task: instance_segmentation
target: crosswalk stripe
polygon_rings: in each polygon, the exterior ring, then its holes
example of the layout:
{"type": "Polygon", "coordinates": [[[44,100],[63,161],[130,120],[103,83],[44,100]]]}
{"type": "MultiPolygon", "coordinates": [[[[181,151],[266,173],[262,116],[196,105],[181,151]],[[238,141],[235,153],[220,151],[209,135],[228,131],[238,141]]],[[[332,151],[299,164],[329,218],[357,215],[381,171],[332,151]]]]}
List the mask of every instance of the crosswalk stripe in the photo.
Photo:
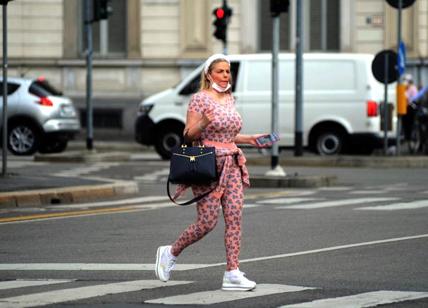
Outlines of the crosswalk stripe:
{"type": "Polygon", "coordinates": [[[312,289],[308,287],[295,286],[276,284],[258,284],[256,288],[252,291],[244,292],[230,292],[219,290],[206,291],[168,297],[145,301],[144,303],[173,305],[207,305],[237,300],[269,295],[290,292],[297,292],[312,289]]]}
{"type": "Polygon", "coordinates": [[[44,305],[47,305],[84,299],[103,296],[111,294],[140,291],[140,290],[157,288],[161,287],[179,285],[193,283],[190,281],[173,281],[166,283],[156,280],[139,280],[135,281],[130,281],[82,287],[36,293],[0,299],[0,306],[13,308],[14,307],[32,307],[44,305]]]}
{"type": "Polygon", "coordinates": [[[64,279],[35,279],[33,280],[20,280],[4,281],[0,282],[0,290],[4,290],[11,289],[28,287],[37,286],[41,286],[54,284],[58,284],[71,282],[76,280],[64,279]]]}
{"type": "MultiPolygon", "coordinates": [[[[71,271],[154,271],[155,265],[153,264],[130,264],[108,263],[12,263],[10,264],[0,264],[0,271],[71,271]]],[[[212,264],[177,264],[174,270],[177,271],[183,271],[202,268],[208,267],[212,267],[212,264]]]]}
{"type": "Polygon", "coordinates": [[[318,198],[278,198],[274,199],[262,200],[256,202],[256,203],[267,204],[288,204],[299,203],[308,201],[321,200],[318,198]]]}
{"type": "Polygon", "coordinates": [[[314,203],[301,204],[297,205],[281,206],[275,208],[279,209],[314,209],[330,207],[335,207],[365,203],[374,202],[378,202],[393,201],[399,199],[394,197],[380,197],[376,198],[363,198],[347,199],[341,200],[329,201],[314,203]]]}
{"type": "Polygon", "coordinates": [[[421,208],[428,207],[428,200],[416,200],[418,201],[408,202],[395,203],[391,204],[378,206],[373,206],[356,208],[355,210],[401,210],[416,209],[421,208]]]}
{"type": "Polygon", "coordinates": [[[301,307],[322,308],[337,307],[358,308],[363,307],[374,307],[379,305],[419,299],[428,297],[428,292],[414,292],[392,291],[376,291],[374,292],[370,292],[335,298],[322,299],[309,302],[302,303],[283,306],[279,308],[292,307],[294,308],[301,307]]]}

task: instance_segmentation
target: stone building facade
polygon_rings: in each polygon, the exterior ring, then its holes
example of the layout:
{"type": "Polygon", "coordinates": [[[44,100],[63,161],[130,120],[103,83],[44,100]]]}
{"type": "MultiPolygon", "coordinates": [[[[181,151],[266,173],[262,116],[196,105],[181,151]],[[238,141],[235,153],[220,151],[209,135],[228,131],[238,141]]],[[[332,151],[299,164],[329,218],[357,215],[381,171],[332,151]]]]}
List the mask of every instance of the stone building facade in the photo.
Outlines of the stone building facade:
{"type": "MultiPolygon", "coordinates": [[[[213,37],[213,9],[221,5],[223,0],[112,0],[113,13],[109,19],[93,25],[94,45],[93,80],[93,98],[108,101],[115,108],[132,101],[128,116],[134,112],[135,102],[146,96],[174,85],[187,73],[211,54],[224,51],[222,43],[213,37]]],[[[86,83],[85,40],[83,17],[85,0],[14,0],[8,4],[8,37],[9,75],[35,77],[43,75],[66,94],[80,100],[85,96],[86,83]]],[[[304,52],[337,52],[376,53],[383,49],[397,49],[397,11],[382,0],[303,0],[304,52]]],[[[272,27],[268,0],[228,0],[228,4],[233,10],[228,36],[228,54],[270,52],[271,46],[272,27]]],[[[403,11],[402,36],[407,48],[407,56],[414,72],[416,65],[428,65],[428,0],[416,0],[414,4],[403,11]]],[[[296,16],[295,9],[297,0],[291,0],[288,14],[281,15],[281,51],[294,53],[296,16]]],[[[428,84],[426,72],[419,75],[421,83],[428,84]]]]}

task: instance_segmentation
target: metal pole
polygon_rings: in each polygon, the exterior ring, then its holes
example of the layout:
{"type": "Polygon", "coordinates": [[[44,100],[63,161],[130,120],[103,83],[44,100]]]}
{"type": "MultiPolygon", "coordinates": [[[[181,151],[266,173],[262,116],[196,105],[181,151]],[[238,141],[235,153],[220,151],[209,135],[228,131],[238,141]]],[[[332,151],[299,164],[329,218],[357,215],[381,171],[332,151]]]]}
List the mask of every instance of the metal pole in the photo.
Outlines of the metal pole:
{"type": "MultiPolygon", "coordinates": [[[[227,35],[229,23],[229,17],[227,17],[227,26],[225,32],[225,40],[223,44],[223,54],[226,55],[228,54],[227,41],[227,35]]],[[[223,8],[224,8],[228,7],[227,2],[226,0],[223,0],[223,8]]]]}
{"type": "Polygon", "coordinates": [[[384,121],[383,125],[384,133],[384,155],[387,155],[388,143],[387,131],[388,129],[387,120],[388,110],[387,106],[389,105],[387,104],[388,98],[388,84],[389,64],[389,54],[386,54],[385,58],[384,59],[384,102],[383,107],[384,105],[383,113],[383,117],[384,121]]]}
{"type": "Polygon", "coordinates": [[[302,15],[302,4],[300,0],[296,0],[296,58],[295,81],[295,141],[294,156],[302,156],[303,154],[303,90],[303,49],[302,30],[303,26],[302,15]]]}
{"type": "Polygon", "coordinates": [[[87,73],[86,84],[86,103],[87,119],[86,123],[87,135],[86,144],[87,150],[93,150],[93,119],[92,100],[91,102],[92,94],[92,55],[93,51],[92,36],[92,28],[91,13],[93,8],[91,6],[91,0],[85,0],[85,31],[87,43],[86,58],[87,73]]]}
{"type": "Polygon", "coordinates": [[[7,132],[8,128],[7,123],[7,69],[8,65],[7,58],[8,57],[7,50],[7,1],[3,6],[3,23],[2,21],[3,27],[3,108],[2,121],[3,125],[2,138],[2,176],[6,178],[7,172],[7,132]]]}
{"type": "MultiPolygon", "coordinates": [[[[280,15],[272,17],[273,32],[272,43],[272,99],[271,122],[271,128],[272,132],[278,133],[278,122],[279,110],[278,106],[279,102],[279,97],[278,92],[279,90],[278,65],[279,43],[280,19],[280,15]]],[[[271,169],[275,169],[279,163],[279,147],[277,143],[272,144],[271,163],[271,169]]]]}
{"type": "MultiPolygon", "coordinates": [[[[398,0],[398,12],[397,33],[397,54],[399,54],[399,51],[401,39],[401,34],[402,4],[402,0],[398,0]]],[[[400,143],[401,137],[401,125],[402,119],[401,115],[397,114],[397,126],[396,145],[397,149],[396,153],[397,157],[401,152],[401,147],[400,143]]],[[[399,70],[397,70],[397,71],[398,76],[397,81],[399,85],[401,82],[401,76],[399,70]]]]}

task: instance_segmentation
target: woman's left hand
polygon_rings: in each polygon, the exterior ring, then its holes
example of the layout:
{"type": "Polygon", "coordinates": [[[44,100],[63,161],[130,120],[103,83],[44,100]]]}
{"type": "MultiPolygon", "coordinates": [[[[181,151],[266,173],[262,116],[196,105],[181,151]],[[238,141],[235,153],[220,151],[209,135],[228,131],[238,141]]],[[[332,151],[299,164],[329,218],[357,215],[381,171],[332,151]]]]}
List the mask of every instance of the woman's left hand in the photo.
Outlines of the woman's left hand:
{"type": "Polygon", "coordinates": [[[273,144],[271,143],[269,143],[261,145],[257,143],[256,139],[260,137],[268,135],[269,134],[255,134],[250,136],[250,144],[257,147],[258,148],[264,148],[269,147],[273,144]]]}

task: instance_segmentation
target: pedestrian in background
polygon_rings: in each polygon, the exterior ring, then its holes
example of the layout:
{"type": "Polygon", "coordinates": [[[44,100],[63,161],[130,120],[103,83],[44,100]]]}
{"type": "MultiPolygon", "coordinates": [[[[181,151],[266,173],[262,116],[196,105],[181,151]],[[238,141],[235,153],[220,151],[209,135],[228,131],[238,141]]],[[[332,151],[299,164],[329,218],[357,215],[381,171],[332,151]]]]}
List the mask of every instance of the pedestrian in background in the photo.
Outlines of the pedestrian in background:
{"type": "Polygon", "coordinates": [[[406,92],[405,92],[407,103],[407,109],[406,114],[402,117],[403,123],[403,128],[404,132],[405,140],[409,141],[411,137],[411,133],[415,115],[415,107],[413,102],[413,98],[417,95],[418,91],[416,86],[415,86],[413,78],[411,74],[406,74],[403,78],[403,83],[405,84],[406,88],[406,92]]]}
{"type": "MultiPolygon", "coordinates": [[[[219,173],[219,181],[211,185],[197,186],[192,186],[192,191],[195,196],[215,188],[211,193],[199,201],[196,206],[197,217],[196,222],[188,226],[172,245],[158,247],[156,258],[156,276],[162,281],[168,281],[172,270],[175,265],[176,259],[185,248],[201,239],[215,227],[217,223],[220,209],[222,209],[225,223],[224,243],[225,243],[227,265],[223,278],[222,289],[247,291],[256,288],[256,283],[246,278],[244,273],[239,270],[239,257],[241,246],[241,226],[243,206],[243,188],[249,186],[249,176],[245,163],[245,158],[242,151],[235,144],[246,144],[261,147],[256,141],[256,139],[267,134],[245,135],[240,133],[242,122],[241,118],[235,108],[235,102],[231,92],[231,77],[230,60],[226,55],[216,54],[206,60],[201,76],[200,90],[192,96],[188,107],[186,125],[184,131],[184,137],[186,141],[200,141],[203,145],[216,147],[217,168],[219,173]]],[[[179,197],[184,191],[178,191],[174,198],[179,197]]]]}

